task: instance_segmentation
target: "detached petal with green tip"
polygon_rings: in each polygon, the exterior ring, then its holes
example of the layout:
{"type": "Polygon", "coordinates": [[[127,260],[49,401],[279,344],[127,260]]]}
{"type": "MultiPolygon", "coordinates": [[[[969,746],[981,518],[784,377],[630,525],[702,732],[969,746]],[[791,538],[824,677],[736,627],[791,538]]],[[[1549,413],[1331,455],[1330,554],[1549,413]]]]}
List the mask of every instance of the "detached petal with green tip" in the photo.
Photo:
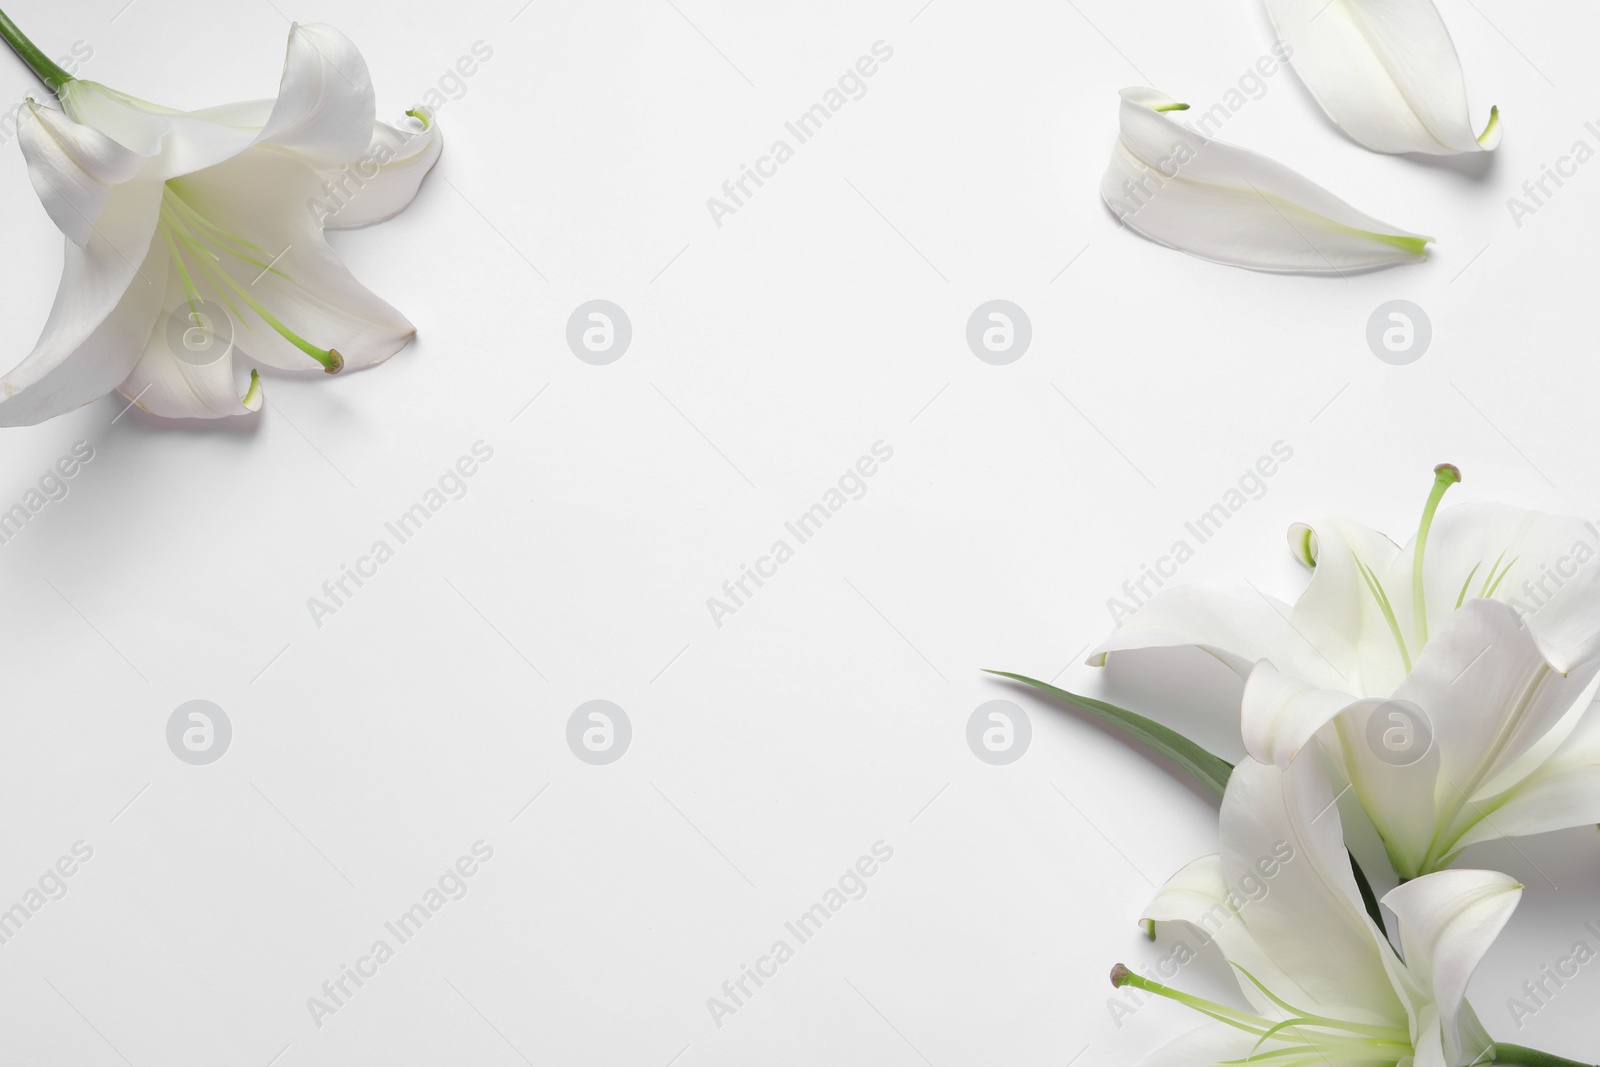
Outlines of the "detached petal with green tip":
{"type": "Polygon", "coordinates": [[[1497,107],[1480,135],[1472,123],[1462,67],[1451,37],[1433,0],[1266,0],[1266,7],[1291,58],[1292,65],[1330,118],[1355,141],[1376,152],[1442,155],[1494,150],[1502,136],[1497,107]]]}
{"type": "Polygon", "coordinates": [[[1403,230],[1364,213],[1276,161],[1250,151],[1208,139],[1171,116],[1183,107],[1151,89],[1131,88],[1122,91],[1120,136],[1102,183],[1102,197],[1124,224],[1154,241],[1214,262],[1266,271],[1339,274],[1425,260],[1429,237],[1403,230]]]}

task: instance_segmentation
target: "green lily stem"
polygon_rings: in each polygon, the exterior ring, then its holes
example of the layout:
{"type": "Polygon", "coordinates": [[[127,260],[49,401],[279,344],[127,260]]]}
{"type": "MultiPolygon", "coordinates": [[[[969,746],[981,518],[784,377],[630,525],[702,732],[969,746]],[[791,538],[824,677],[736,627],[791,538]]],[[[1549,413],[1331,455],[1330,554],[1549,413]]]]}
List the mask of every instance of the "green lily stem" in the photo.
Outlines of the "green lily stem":
{"type": "Polygon", "coordinates": [[[65,85],[73,80],[72,76],[54,62],[28,38],[4,12],[0,10],[0,35],[29,68],[38,77],[54,92],[59,93],[65,85]]]}
{"type": "Polygon", "coordinates": [[[1522,1046],[1506,1043],[1496,1043],[1493,1063],[1507,1067],[1594,1067],[1589,1064],[1522,1046]]]}

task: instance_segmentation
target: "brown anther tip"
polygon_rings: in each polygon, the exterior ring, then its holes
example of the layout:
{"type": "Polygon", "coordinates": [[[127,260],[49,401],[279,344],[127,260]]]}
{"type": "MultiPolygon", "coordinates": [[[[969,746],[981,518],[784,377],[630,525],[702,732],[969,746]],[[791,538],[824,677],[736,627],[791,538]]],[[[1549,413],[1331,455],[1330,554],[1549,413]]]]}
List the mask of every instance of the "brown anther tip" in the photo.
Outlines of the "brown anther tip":
{"type": "Polygon", "coordinates": [[[1447,472],[1453,477],[1454,482],[1458,483],[1462,481],[1462,476],[1459,468],[1452,464],[1445,463],[1435,467],[1435,471],[1436,475],[1443,474],[1447,472]]]}
{"type": "Polygon", "coordinates": [[[328,352],[328,362],[325,367],[325,372],[329,374],[335,374],[341,371],[345,365],[342,355],[336,350],[330,349],[328,352]]]}
{"type": "Polygon", "coordinates": [[[1114,988],[1121,988],[1132,975],[1132,971],[1123,964],[1119,963],[1112,968],[1110,975],[1111,981],[1114,988]]]}

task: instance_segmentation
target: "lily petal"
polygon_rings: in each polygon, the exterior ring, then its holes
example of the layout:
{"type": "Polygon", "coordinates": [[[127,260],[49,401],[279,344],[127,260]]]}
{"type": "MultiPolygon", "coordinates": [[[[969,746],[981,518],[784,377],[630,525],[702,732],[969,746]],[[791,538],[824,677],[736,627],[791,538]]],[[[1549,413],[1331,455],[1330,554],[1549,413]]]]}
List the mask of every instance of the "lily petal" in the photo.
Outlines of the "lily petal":
{"type": "Polygon", "coordinates": [[[1250,674],[1243,693],[1241,713],[1243,738],[1247,752],[1256,760],[1285,769],[1331,720],[1357,702],[1354,696],[1339,690],[1318,689],[1291,675],[1278,671],[1270,662],[1262,661],[1250,674]]]}
{"type": "MultiPolygon", "coordinates": [[[[166,418],[215,418],[240,415],[259,410],[263,399],[258,376],[252,374],[249,386],[242,390],[236,380],[233,340],[218,334],[232,325],[209,322],[204,309],[196,316],[197,305],[190,305],[179,272],[170,271],[162,308],[139,359],[125,381],[116,388],[123,397],[149,413],[166,418]]],[[[221,318],[228,314],[218,306],[210,310],[221,318]]]]}
{"type": "MultiPolygon", "coordinates": [[[[232,277],[235,284],[295,333],[317,347],[339,351],[347,369],[381,362],[406,345],[416,330],[404,316],[359,283],[323,239],[322,228],[307,206],[322,190],[316,174],[293,156],[257,147],[228,162],[188,176],[174,183],[187,205],[255,248],[249,259],[223,254],[216,265],[232,277]]],[[[244,305],[241,297],[233,302],[238,315],[233,342],[256,361],[285,370],[315,370],[311,358],[244,305]]]]}
{"type": "Polygon", "coordinates": [[[247,414],[260,410],[263,397],[258,375],[253,374],[249,386],[241,391],[236,382],[231,359],[198,367],[173,359],[164,342],[153,335],[150,345],[129,377],[117,390],[129,402],[152,414],[165,418],[193,418],[208,419],[247,414]]]}
{"type": "MultiPolygon", "coordinates": [[[[74,79],[61,90],[60,98],[64,111],[78,123],[93,127],[146,160],[141,176],[160,181],[217,163],[240,152],[258,138],[259,122],[215,121],[204,112],[186,113],[144,101],[90,80],[74,79]]],[[[231,109],[219,109],[219,119],[247,118],[235,115],[231,109]]]]}
{"type": "Polygon", "coordinates": [[[1520,836],[1600,823],[1600,705],[1591,705],[1563,747],[1516,786],[1481,803],[1487,817],[1463,836],[1458,844],[1462,847],[1507,836],[1520,836]]]}
{"type": "Polygon", "coordinates": [[[1442,782],[1440,745],[1435,741],[1437,731],[1425,734],[1410,717],[1416,711],[1384,699],[1369,698],[1353,704],[1333,720],[1331,730],[1338,741],[1335,757],[1349,780],[1359,802],[1380,835],[1393,867],[1407,876],[1415,875],[1435,839],[1443,791],[1459,796],[1442,782]],[[1419,754],[1402,747],[1390,749],[1385,740],[1397,729],[1406,743],[1426,745],[1419,754]]]}
{"type": "Polygon", "coordinates": [[[1498,110],[1494,109],[1481,136],[1473,128],[1461,64],[1447,28],[1433,0],[1266,0],[1266,6],[1297,72],[1329,117],[1357,142],[1377,152],[1447,154],[1492,150],[1501,138],[1498,110]]]}
{"type": "MultiPolygon", "coordinates": [[[[1600,527],[1576,518],[1539,513],[1502,505],[1471,503],[1440,510],[1425,545],[1424,572],[1428,620],[1435,627],[1468,600],[1484,597],[1505,601],[1518,609],[1554,666],[1565,673],[1600,654],[1600,527]]],[[[1414,568],[1414,541],[1396,557],[1385,583],[1396,592],[1396,612],[1409,636],[1415,627],[1410,593],[1414,568]]]]}
{"type": "Polygon", "coordinates": [[[1549,664],[1530,632],[1509,605],[1482,600],[1470,602],[1448,620],[1427,645],[1414,670],[1394,695],[1415,703],[1436,721],[1436,738],[1443,758],[1441,800],[1453,800],[1457,791],[1474,796],[1550,732],[1586,694],[1600,666],[1591,662],[1580,672],[1563,674],[1549,664]]]}
{"type": "Polygon", "coordinates": [[[158,183],[135,181],[114,187],[101,219],[85,247],[66,242],[63,272],[54,305],[32,353],[0,380],[0,426],[32,425],[71,411],[108,393],[127,377],[148,337],[166,287],[167,253],[154,233],[162,188],[158,183]]]}
{"type": "Polygon", "coordinates": [[[1311,581],[1292,611],[1293,626],[1318,648],[1339,680],[1332,688],[1343,688],[1356,693],[1381,694],[1390,692],[1406,673],[1404,659],[1383,609],[1385,599],[1392,603],[1399,594],[1383,580],[1401,549],[1387,537],[1359,524],[1328,517],[1313,524],[1297,524],[1288,532],[1291,548],[1298,559],[1314,568],[1311,581]]]}
{"type": "Polygon", "coordinates": [[[374,124],[371,145],[357,163],[320,174],[326,184],[338,192],[341,201],[323,221],[325,228],[336,229],[355,228],[383,221],[399,213],[414,199],[423,180],[437,161],[442,151],[442,132],[430,113],[425,107],[414,114],[422,130],[413,131],[378,122],[374,124]]]}
{"type": "MultiPolygon", "coordinates": [[[[1359,1021],[1391,1024],[1408,1016],[1391,980],[1391,969],[1399,966],[1390,946],[1365,913],[1344,844],[1340,818],[1326,773],[1315,758],[1298,760],[1285,771],[1250,760],[1241,761],[1230,778],[1220,814],[1220,854],[1193,862],[1168,881],[1145,911],[1146,920],[1188,922],[1208,941],[1214,939],[1227,958],[1298,1009],[1359,1021]],[[1265,893],[1245,891],[1265,885],[1265,893]]],[[[1248,977],[1239,975],[1240,989],[1260,1011],[1270,1010],[1268,1001],[1248,977]]]]}
{"type": "Polygon", "coordinates": [[[143,176],[161,181],[214,166],[259,143],[295,154],[314,167],[334,167],[356,160],[368,146],[375,115],[373,88],[366,64],[348,38],[327,26],[294,26],[290,33],[285,64],[277,98],[184,112],[139,99],[96,82],[74,79],[60,92],[63,109],[77,122],[97,128],[126,148],[148,159],[143,176]]]}
{"type": "Polygon", "coordinates": [[[1314,678],[1333,686],[1341,682],[1329,663],[1291,626],[1291,607],[1264,594],[1246,582],[1197,582],[1163,589],[1090,654],[1086,663],[1099,666],[1111,652],[1135,649],[1196,646],[1213,655],[1242,679],[1247,678],[1260,660],[1269,660],[1300,677],[1314,678]]]}
{"type": "Polygon", "coordinates": [[[356,160],[369,145],[376,112],[373,86],[367,64],[350,38],[327,25],[293,25],[279,93],[270,116],[262,130],[258,143],[289,149],[314,166],[337,166],[356,160]]]}
{"type": "MultiPolygon", "coordinates": [[[[1160,923],[1182,922],[1193,928],[1206,944],[1215,941],[1226,960],[1250,973],[1277,996],[1292,1003],[1310,1003],[1313,997],[1274,961],[1270,953],[1263,948],[1242,918],[1244,897],[1229,885],[1220,855],[1210,855],[1191,862],[1169,878],[1143,912],[1142,921],[1160,923]]],[[[1240,981],[1241,990],[1257,1011],[1273,1011],[1272,1002],[1250,981],[1240,981]]]]}
{"type": "Polygon", "coordinates": [[[1394,692],[1392,701],[1371,699],[1352,706],[1335,721],[1341,755],[1362,804],[1382,836],[1396,870],[1407,878],[1444,866],[1463,846],[1459,838],[1494,814],[1488,789],[1567,717],[1581,697],[1586,699],[1594,676],[1564,676],[1552,670],[1512,608],[1490,600],[1469,601],[1428,643],[1412,672],[1394,692]],[[1414,758],[1394,760],[1377,741],[1397,714],[1408,720],[1420,710],[1423,724],[1392,722],[1397,727],[1409,726],[1428,747],[1414,758]],[[1412,710],[1395,712],[1394,705],[1402,702],[1412,710]],[[1372,724],[1375,713],[1386,721],[1372,724]]]}
{"type": "Polygon", "coordinates": [[[1488,1048],[1475,1016],[1463,1011],[1466,991],[1471,976],[1511,916],[1521,896],[1522,886],[1503,873],[1469,870],[1449,870],[1421,877],[1394,889],[1382,899],[1398,916],[1407,969],[1431,992],[1438,1012],[1445,1062],[1453,1064],[1475,1063],[1488,1048]]]}
{"type": "Polygon", "coordinates": [[[1265,896],[1240,910],[1245,926],[1261,945],[1268,946],[1277,965],[1322,1008],[1343,1019],[1362,1012],[1373,1021],[1402,1019],[1406,1012],[1390,979],[1387,958],[1393,951],[1366,913],[1345,846],[1341,822],[1326,772],[1315,757],[1295,761],[1285,772],[1247,759],[1236,767],[1219,815],[1223,876],[1230,886],[1250,885],[1263,880],[1260,864],[1279,861],[1265,896]]]}
{"type": "Polygon", "coordinates": [[[61,112],[28,99],[18,111],[18,140],[28,167],[29,178],[53,222],[75,245],[86,246],[116,184],[129,180],[137,174],[145,158],[121,146],[99,131],[75,122],[61,112]]]}
{"type": "Polygon", "coordinates": [[[1424,260],[1430,238],[1400,229],[1364,213],[1280,163],[1251,151],[1209,139],[1169,118],[1169,112],[1184,108],[1151,89],[1123,89],[1119,139],[1102,182],[1102,197],[1124,223],[1153,241],[1217,262],[1270,272],[1342,273],[1424,260]]]}

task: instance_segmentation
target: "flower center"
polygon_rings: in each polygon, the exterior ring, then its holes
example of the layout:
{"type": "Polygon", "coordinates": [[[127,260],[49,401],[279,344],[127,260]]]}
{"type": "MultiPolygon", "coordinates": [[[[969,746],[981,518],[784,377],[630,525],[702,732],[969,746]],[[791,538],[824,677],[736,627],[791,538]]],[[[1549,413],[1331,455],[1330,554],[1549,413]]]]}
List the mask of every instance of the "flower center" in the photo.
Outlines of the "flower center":
{"type": "Polygon", "coordinates": [[[198,211],[184,198],[178,179],[166,181],[160,212],[160,232],[167,246],[173,266],[177,270],[196,326],[204,325],[199,310],[201,298],[196,279],[209,283],[237,320],[253,328],[234,302],[235,298],[292,345],[308,355],[331,374],[343,369],[344,361],[338,350],[319,348],[301,337],[272,314],[249,290],[235,279],[223,263],[224,255],[261,269],[257,279],[269,273],[285,278],[289,277],[276,268],[276,260],[262,261],[269,254],[256,245],[228,231],[198,211]],[[198,269],[192,274],[189,265],[192,259],[198,269]]]}
{"type": "Polygon", "coordinates": [[[1288,1014],[1287,1019],[1275,1020],[1190,995],[1145,978],[1119,963],[1111,972],[1112,985],[1118,988],[1129,986],[1178,1002],[1208,1017],[1259,1038],[1249,1054],[1241,1059],[1222,1062],[1231,1065],[1270,1060],[1284,1067],[1302,1064],[1327,1064],[1335,1054],[1349,1061],[1368,1061],[1395,1065],[1415,1055],[1409,1032],[1405,1028],[1348,1022],[1301,1011],[1276,996],[1244,968],[1234,965],[1262,994],[1288,1014]],[[1274,1048],[1261,1051],[1268,1042],[1276,1043],[1274,1048]]]}

